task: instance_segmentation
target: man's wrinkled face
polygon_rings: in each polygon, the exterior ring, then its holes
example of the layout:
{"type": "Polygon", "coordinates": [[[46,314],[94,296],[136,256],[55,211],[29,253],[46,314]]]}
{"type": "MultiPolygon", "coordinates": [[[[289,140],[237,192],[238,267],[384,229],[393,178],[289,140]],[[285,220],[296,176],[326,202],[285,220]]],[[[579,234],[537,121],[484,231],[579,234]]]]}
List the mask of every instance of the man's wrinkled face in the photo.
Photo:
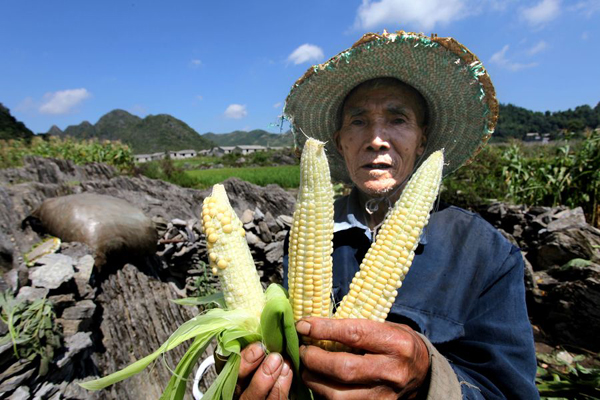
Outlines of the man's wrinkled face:
{"type": "Polygon", "coordinates": [[[353,90],[347,98],[343,106],[341,127],[334,136],[338,149],[343,156],[352,181],[365,193],[372,196],[380,196],[390,192],[403,182],[412,172],[417,159],[425,150],[425,102],[415,89],[398,81],[386,79],[384,85],[376,85],[362,84],[353,90]]]}

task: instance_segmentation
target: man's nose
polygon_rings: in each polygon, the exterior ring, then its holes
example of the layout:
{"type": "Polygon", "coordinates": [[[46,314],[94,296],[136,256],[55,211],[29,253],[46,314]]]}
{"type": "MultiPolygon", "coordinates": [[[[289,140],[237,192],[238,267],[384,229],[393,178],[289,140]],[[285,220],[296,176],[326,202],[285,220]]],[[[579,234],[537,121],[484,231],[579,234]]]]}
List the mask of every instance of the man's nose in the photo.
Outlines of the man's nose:
{"type": "Polygon", "coordinates": [[[367,142],[366,140],[367,149],[373,151],[380,151],[389,149],[390,145],[384,129],[380,124],[374,123],[369,126],[367,142]]]}

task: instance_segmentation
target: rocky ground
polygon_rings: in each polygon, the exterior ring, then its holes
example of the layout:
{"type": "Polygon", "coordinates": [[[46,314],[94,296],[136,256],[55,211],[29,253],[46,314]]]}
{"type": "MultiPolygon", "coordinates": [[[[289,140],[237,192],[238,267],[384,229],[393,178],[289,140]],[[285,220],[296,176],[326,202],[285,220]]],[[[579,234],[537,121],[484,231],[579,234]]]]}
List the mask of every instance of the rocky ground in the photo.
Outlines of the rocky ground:
{"type": "MultiPolygon", "coordinates": [[[[90,394],[74,384],[79,380],[116,371],[160,346],[179,325],[198,313],[197,309],[175,305],[169,300],[202,293],[217,284],[205,270],[206,244],[197,218],[206,192],[182,188],[163,182],[140,177],[119,176],[111,168],[101,164],[77,166],[67,161],[28,158],[24,168],[0,171],[0,288],[14,293],[18,299],[29,300],[45,297],[51,302],[64,335],[61,346],[55,353],[48,374],[38,378],[39,361],[16,361],[11,344],[0,347],[0,398],[17,399],[81,399],[85,398],[120,399],[158,398],[171,375],[162,363],[174,368],[184,349],[173,350],[153,368],[99,393],[90,394]],[[33,223],[22,223],[46,198],[84,192],[106,194],[126,200],[139,208],[153,221],[159,236],[157,253],[123,265],[113,261],[99,273],[94,267],[94,250],[82,243],[62,243],[58,252],[40,257],[26,266],[22,255],[29,254],[30,261],[44,251],[42,247],[31,249],[43,240],[33,223]]],[[[523,250],[526,266],[525,278],[529,311],[540,351],[552,351],[558,344],[570,350],[600,351],[597,335],[600,325],[600,231],[587,224],[580,209],[508,206],[499,203],[479,209],[480,214],[523,250]]],[[[276,186],[261,188],[232,178],[225,184],[233,206],[245,225],[248,241],[264,285],[280,281],[284,239],[290,227],[294,197],[276,186]]],[[[8,329],[0,323],[0,337],[8,329]]]]}

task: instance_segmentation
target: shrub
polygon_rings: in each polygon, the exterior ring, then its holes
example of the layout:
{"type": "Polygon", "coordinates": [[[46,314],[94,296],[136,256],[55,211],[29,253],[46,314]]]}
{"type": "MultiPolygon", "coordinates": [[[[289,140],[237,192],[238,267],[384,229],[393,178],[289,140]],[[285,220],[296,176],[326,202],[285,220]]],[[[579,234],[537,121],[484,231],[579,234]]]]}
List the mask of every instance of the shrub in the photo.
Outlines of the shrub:
{"type": "Polygon", "coordinates": [[[11,168],[21,166],[25,155],[29,155],[70,160],[78,164],[83,164],[95,162],[103,162],[111,165],[121,172],[131,172],[134,165],[133,155],[128,146],[119,142],[92,140],[77,140],[69,137],[61,138],[52,136],[48,138],[34,137],[30,143],[23,140],[0,141],[0,168],[11,168]]]}

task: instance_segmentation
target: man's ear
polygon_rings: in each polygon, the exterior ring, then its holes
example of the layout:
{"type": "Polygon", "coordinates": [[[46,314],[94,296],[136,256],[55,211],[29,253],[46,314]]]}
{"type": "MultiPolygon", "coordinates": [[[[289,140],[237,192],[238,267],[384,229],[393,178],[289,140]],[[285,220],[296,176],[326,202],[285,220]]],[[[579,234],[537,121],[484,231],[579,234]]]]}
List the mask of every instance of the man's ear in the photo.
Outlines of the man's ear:
{"type": "Polygon", "coordinates": [[[421,142],[419,147],[417,150],[417,155],[420,156],[425,152],[427,139],[427,127],[426,125],[422,127],[421,142]]]}
{"type": "Polygon", "coordinates": [[[333,135],[333,139],[337,149],[340,154],[343,154],[342,147],[340,141],[340,132],[338,129],[333,135]]]}

